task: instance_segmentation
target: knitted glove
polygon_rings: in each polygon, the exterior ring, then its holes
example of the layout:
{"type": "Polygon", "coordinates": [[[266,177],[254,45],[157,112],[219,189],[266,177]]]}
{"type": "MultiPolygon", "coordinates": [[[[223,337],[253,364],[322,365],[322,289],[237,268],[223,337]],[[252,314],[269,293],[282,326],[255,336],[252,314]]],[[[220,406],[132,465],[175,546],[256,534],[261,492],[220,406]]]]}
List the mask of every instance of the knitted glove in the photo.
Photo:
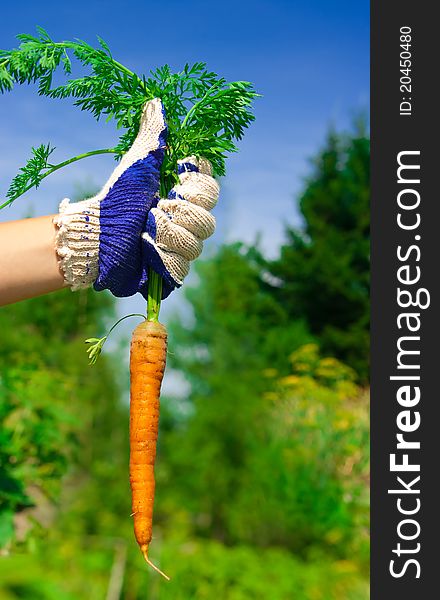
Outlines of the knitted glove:
{"type": "MultiPolygon", "coordinates": [[[[167,132],[163,107],[159,98],[145,104],[137,138],[100,192],[95,197],[71,204],[68,198],[61,202],[59,215],[53,220],[58,227],[56,246],[66,283],[74,290],[87,287],[92,284],[96,290],[108,289],[116,296],[130,296],[139,291],[146,297],[148,286],[148,267],[152,265],[165,281],[163,298],[181,283],[188,270],[188,262],[201,252],[201,241],[198,242],[198,252],[188,252],[188,246],[192,247],[196,239],[203,239],[212,233],[215,227],[214,218],[208,214],[209,224],[209,234],[205,234],[206,229],[200,228],[204,213],[171,207],[173,192],[176,203],[188,205],[193,202],[191,198],[204,197],[204,192],[201,186],[206,184],[205,179],[192,187],[192,194],[179,194],[178,190],[184,182],[180,174],[181,185],[175,187],[168,200],[160,200],[159,205],[164,202],[166,206],[158,206],[160,170],[164,155],[167,132]],[[179,233],[176,243],[176,230],[169,224],[174,220],[179,233]],[[142,233],[147,230],[147,241],[143,241],[142,233]],[[156,214],[149,213],[153,209],[156,214]]],[[[191,172],[198,173],[197,160],[191,159],[186,163],[191,172]]],[[[218,194],[218,185],[210,175],[203,175],[209,178],[212,189],[216,190],[216,201],[218,194]]],[[[207,173],[210,169],[207,164],[200,169],[207,173]]]]}
{"type": "Polygon", "coordinates": [[[170,192],[167,199],[161,199],[155,208],[152,208],[148,215],[146,231],[142,234],[144,261],[161,274],[163,281],[163,297],[167,296],[174,288],[182,285],[184,277],[188,274],[190,261],[198,257],[202,251],[203,241],[213,234],[216,225],[214,216],[209,212],[215,205],[218,199],[219,187],[212,175],[212,169],[209,161],[192,156],[178,162],[179,183],[170,192]]]}

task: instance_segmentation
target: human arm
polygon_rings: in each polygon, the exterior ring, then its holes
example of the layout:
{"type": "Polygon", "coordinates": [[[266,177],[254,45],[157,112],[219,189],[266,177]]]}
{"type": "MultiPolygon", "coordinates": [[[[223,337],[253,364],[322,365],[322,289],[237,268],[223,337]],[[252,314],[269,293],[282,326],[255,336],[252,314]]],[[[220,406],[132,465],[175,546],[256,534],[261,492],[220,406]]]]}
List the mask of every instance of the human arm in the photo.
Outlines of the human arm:
{"type": "Polygon", "coordinates": [[[64,276],[59,267],[59,261],[55,248],[56,227],[53,222],[54,215],[8,222],[0,224],[0,306],[5,305],[58,290],[65,287],[64,276]]]}

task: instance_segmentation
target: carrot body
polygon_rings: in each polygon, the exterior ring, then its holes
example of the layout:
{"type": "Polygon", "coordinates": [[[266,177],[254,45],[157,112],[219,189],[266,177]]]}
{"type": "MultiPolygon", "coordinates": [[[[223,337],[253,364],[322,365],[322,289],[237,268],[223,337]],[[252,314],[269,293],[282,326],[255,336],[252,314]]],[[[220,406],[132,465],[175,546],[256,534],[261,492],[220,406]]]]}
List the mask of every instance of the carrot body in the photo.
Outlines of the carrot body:
{"type": "Polygon", "coordinates": [[[160,390],[166,363],[167,335],[166,328],[158,322],[145,321],[134,329],[131,342],[130,357],[130,480],[132,495],[132,509],[134,524],[135,537],[146,560],[151,564],[148,558],[148,550],[152,537],[152,524],[155,486],[154,471],[158,433],[160,400],[160,390]]]}

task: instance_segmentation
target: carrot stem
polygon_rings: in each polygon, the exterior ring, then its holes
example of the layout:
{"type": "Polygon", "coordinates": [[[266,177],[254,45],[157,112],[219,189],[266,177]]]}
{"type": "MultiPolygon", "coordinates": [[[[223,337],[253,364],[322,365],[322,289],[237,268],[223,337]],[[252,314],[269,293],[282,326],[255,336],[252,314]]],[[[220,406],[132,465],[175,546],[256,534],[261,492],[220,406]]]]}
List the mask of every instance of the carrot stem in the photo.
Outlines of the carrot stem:
{"type": "MultiPolygon", "coordinates": [[[[158,273],[156,273],[150,266],[149,271],[149,279],[147,303],[147,320],[149,321],[158,322],[162,296],[162,279],[158,273]]],[[[165,181],[170,178],[166,178],[163,167],[166,163],[165,158],[162,165],[162,170],[160,180],[160,198],[166,198],[172,186],[172,183],[166,184],[165,181]]]]}
{"type": "MultiPolygon", "coordinates": [[[[51,164],[47,164],[47,169],[41,176],[40,174],[38,185],[45,178],[51,174],[62,168],[80,160],[96,155],[103,154],[111,153],[115,154],[117,149],[111,148],[102,149],[86,152],[73,157],[55,165],[51,164]]],[[[0,210],[13,203],[16,199],[24,194],[28,191],[33,187],[38,187],[33,180],[29,185],[27,185],[19,195],[6,201],[0,205],[0,210]]]]}
{"type": "Polygon", "coordinates": [[[127,315],[126,315],[115,322],[109,330],[106,336],[104,336],[108,338],[111,333],[118,325],[120,323],[124,320],[128,318],[139,316],[145,319],[145,315],[140,313],[132,313],[127,315]]]}
{"type": "Polygon", "coordinates": [[[158,322],[159,318],[159,314],[161,301],[162,287],[162,279],[150,266],[149,273],[149,284],[148,288],[147,311],[147,320],[149,321],[158,322]]]}

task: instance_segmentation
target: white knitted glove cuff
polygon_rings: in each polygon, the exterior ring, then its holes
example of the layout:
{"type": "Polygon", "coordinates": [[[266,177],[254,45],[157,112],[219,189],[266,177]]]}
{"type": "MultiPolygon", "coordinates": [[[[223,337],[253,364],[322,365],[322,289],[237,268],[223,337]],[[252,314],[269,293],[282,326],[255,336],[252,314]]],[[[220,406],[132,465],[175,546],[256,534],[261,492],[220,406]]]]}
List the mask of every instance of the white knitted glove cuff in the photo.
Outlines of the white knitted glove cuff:
{"type": "Polygon", "coordinates": [[[70,204],[70,200],[66,198],[61,202],[58,215],[54,218],[54,222],[58,227],[55,243],[57,253],[60,258],[60,266],[64,274],[65,282],[74,290],[89,287],[96,279],[98,275],[98,261],[100,228],[99,224],[100,202],[96,198],[70,204]]]}

